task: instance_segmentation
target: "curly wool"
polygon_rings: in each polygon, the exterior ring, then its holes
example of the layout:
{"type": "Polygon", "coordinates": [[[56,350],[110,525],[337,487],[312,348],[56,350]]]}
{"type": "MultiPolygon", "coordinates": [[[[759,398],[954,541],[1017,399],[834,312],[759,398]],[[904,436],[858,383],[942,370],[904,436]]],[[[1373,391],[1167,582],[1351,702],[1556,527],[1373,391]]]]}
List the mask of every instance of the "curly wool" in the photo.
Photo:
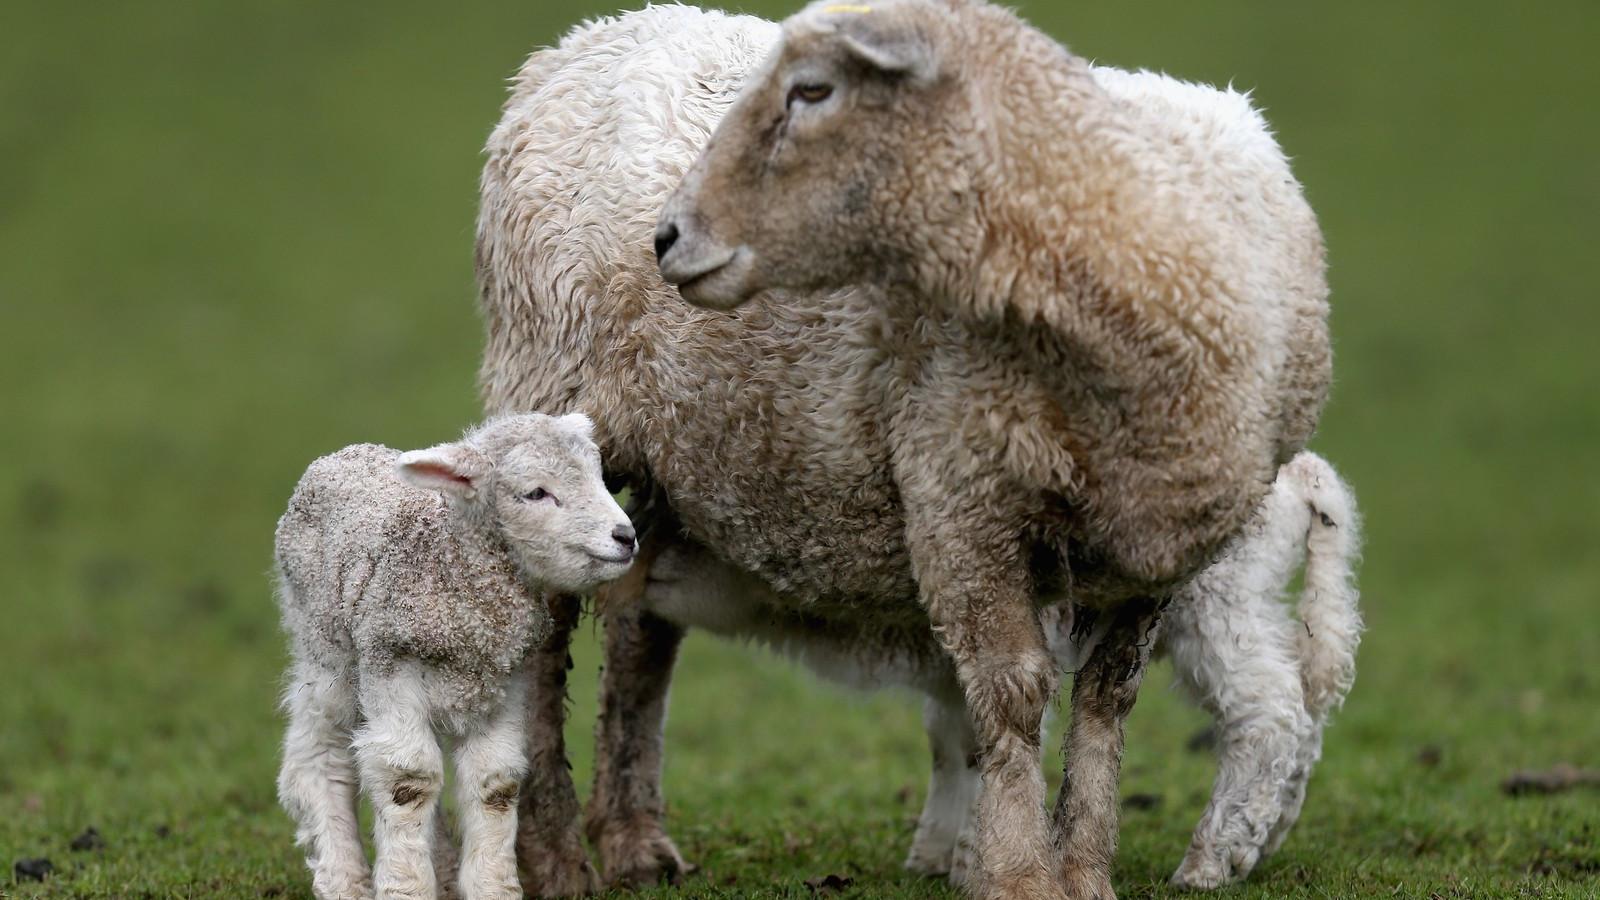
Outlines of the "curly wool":
{"type": "Polygon", "coordinates": [[[507,675],[549,631],[550,617],[541,600],[531,592],[501,540],[451,508],[439,495],[403,483],[394,473],[400,451],[362,443],[316,460],[299,482],[277,530],[276,557],[286,589],[281,592],[283,619],[297,655],[336,671],[389,672],[399,659],[425,659],[440,677],[434,684],[446,708],[464,712],[499,703],[507,675]]]}
{"type": "MultiPolygon", "coordinates": [[[[960,346],[974,337],[961,323],[881,310],[881,295],[869,288],[829,295],[775,292],[729,314],[691,308],[659,279],[649,242],[657,210],[779,34],[776,24],[669,4],[587,24],[527,61],[488,145],[477,250],[487,337],[481,380],[490,411],[536,408],[580,409],[592,414],[611,474],[664,488],[689,537],[711,549],[674,552],[652,571],[648,607],[675,622],[758,640],[801,659],[821,674],[865,687],[906,683],[956,705],[949,719],[972,740],[946,655],[932,638],[905,555],[899,493],[891,475],[893,409],[908,372],[940,344],[960,346]]],[[[1246,96],[1149,74],[1094,67],[1093,77],[1122,102],[1152,107],[1182,130],[1241,150],[1231,165],[1257,164],[1288,178],[1281,152],[1246,96]]],[[[1293,630],[1278,600],[1277,564],[1245,586],[1272,590],[1249,598],[1256,620],[1234,616],[1239,632],[1293,630]]],[[[1274,656],[1276,681],[1260,694],[1236,690],[1227,713],[1244,721],[1288,691],[1299,704],[1299,662],[1274,656]]],[[[952,788],[952,800],[931,793],[925,819],[951,841],[967,814],[967,788],[952,788]]],[[[1231,658],[1188,618],[1175,618],[1164,629],[1170,643],[1189,635],[1192,653],[1231,658]]],[[[606,679],[641,692],[663,691],[661,673],[632,674],[608,655],[606,679]]],[[[929,843],[919,836],[912,863],[924,871],[949,870],[948,842],[919,858],[929,843]]],[[[1192,677],[1200,691],[1227,690],[1228,666],[1212,664],[1192,677]]],[[[935,783],[960,785],[969,752],[950,752],[959,771],[935,783]]],[[[1218,781],[1218,801],[1248,786],[1229,774],[1218,781]]],[[[633,764],[638,748],[601,746],[633,764]]],[[[1211,594],[1221,615],[1239,602],[1211,594]]],[[[1326,333],[1308,328],[1311,347],[1326,333]]]]}

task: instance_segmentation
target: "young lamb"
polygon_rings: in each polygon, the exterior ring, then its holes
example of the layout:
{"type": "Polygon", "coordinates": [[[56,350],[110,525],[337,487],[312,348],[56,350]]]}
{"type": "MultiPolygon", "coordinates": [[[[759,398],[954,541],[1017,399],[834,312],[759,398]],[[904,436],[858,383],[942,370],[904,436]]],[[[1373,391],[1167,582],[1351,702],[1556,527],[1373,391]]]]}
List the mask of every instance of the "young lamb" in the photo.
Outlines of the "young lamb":
{"type": "Polygon", "coordinates": [[[785,22],[779,47],[739,95],[664,210],[654,240],[662,274],[692,304],[731,310],[767,289],[838,290],[865,283],[880,288],[874,308],[888,319],[879,346],[893,357],[877,427],[886,432],[907,565],[933,629],[954,660],[983,766],[971,880],[984,897],[1110,898],[1124,720],[1133,705],[1164,596],[1206,567],[1239,534],[1276,476],[1315,430],[1330,377],[1321,232],[1282,154],[1253,112],[1234,121],[1184,115],[1160,98],[1132,104],[1097,78],[1089,65],[1009,11],[978,0],[901,0],[848,5],[821,0],[785,22]],[[1069,766],[1052,818],[1044,816],[1039,725],[1058,682],[1037,609],[1040,568],[1061,578],[1070,602],[1111,622],[1073,679],[1069,766]]]}
{"type": "MultiPolygon", "coordinates": [[[[662,496],[639,510],[635,520],[661,549],[640,605],[620,595],[603,605],[606,636],[593,791],[585,826],[609,881],[648,884],[683,870],[684,861],[662,825],[662,731],[675,652],[687,626],[763,641],[796,657],[823,676],[865,687],[907,685],[927,695],[934,780],[907,865],[924,872],[947,871],[965,814],[966,754],[943,749],[965,739],[965,700],[949,657],[933,638],[904,547],[905,519],[895,468],[907,420],[904,371],[974,339],[962,322],[882,308],[882,292],[869,286],[834,294],[774,291],[724,315],[686,306],[657,273],[650,233],[661,208],[744,84],[779,38],[776,24],[669,3],[586,25],[527,60],[486,149],[477,253],[488,339],[481,376],[490,411],[562,407],[592,414],[610,475],[633,482],[635,498],[662,496]]],[[[1238,647],[1271,645],[1297,628],[1262,576],[1238,596],[1207,595],[1193,616],[1169,607],[1161,642],[1203,661],[1179,671],[1217,716],[1225,747],[1212,805],[1175,880],[1195,886],[1242,875],[1299,812],[1295,796],[1266,811],[1241,800],[1277,793],[1285,753],[1316,759],[1321,735],[1304,735],[1302,672],[1344,672],[1353,662],[1355,631],[1317,630],[1344,642],[1341,657],[1270,653],[1239,659],[1238,647]],[[1199,864],[1214,857],[1237,861],[1224,876],[1199,864]]],[[[545,895],[580,893],[599,884],[584,851],[576,793],[562,760],[567,641],[578,616],[573,600],[558,597],[556,631],[535,661],[530,754],[551,763],[533,767],[517,852],[529,890],[545,895]]],[[[1174,129],[1227,136],[1263,178],[1293,182],[1260,117],[1238,93],[1097,67],[1093,75],[1127,104],[1170,119],[1174,129]]],[[[1355,622],[1354,590],[1320,595],[1355,622]]]]}
{"type": "Polygon", "coordinates": [[[517,797],[525,772],[526,657],[551,630],[544,591],[585,591],[626,571],[637,546],[632,525],[606,489],[587,417],[528,414],[491,419],[456,442],[404,453],[371,444],[352,446],[315,461],[299,482],[275,533],[281,609],[293,656],[283,701],[289,720],[278,788],[282,804],[296,820],[318,898],[402,897],[422,898],[450,892],[448,858],[436,809],[445,774],[435,725],[454,737],[463,840],[458,886],[464,898],[521,898],[514,855],[517,797]],[[357,823],[357,782],[374,805],[376,862],[370,881],[357,823]]]}

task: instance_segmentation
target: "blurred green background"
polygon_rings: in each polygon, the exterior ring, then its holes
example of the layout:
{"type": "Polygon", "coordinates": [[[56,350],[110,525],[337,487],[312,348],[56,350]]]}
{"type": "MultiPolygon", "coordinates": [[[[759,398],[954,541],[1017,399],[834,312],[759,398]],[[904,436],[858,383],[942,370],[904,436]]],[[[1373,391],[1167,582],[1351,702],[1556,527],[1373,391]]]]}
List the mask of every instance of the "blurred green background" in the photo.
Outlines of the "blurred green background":
{"type": "MultiPolygon", "coordinates": [[[[0,896],[309,896],[309,881],[272,792],[280,723],[273,705],[284,658],[267,576],[271,531],[295,478],[312,457],[357,440],[418,447],[454,434],[478,415],[474,378],[480,338],[470,260],[479,154],[510,76],[527,52],[608,6],[586,2],[325,4],[306,1],[48,4],[22,0],[0,16],[0,803],[0,896]],[[44,884],[10,883],[13,861],[48,856],[57,871],[44,884]],[[68,842],[92,825],[106,846],[74,852],[68,842]]],[[[1363,599],[1370,626],[1354,694],[1332,731],[1299,829],[1238,893],[1256,896],[1594,896],[1600,889],[1600,792],[1511,799],[1497,785],[1513,769],[1600,762],[1600,501],[1600,371],[1593,243],[1600,234],[1600,9],[1590,0],[1525,4],[1032,3],[1022,12],[1088,57],[1255,89],[1322,217],[1331,251],[1337,386],[1316,444],[1357,486],[1369,525],[1363,599]]],[[[839,692],[755,650],[691,637],[674,687],[667,780],[674,834],[705,874],[684,887],[694,894],[806,896],[805,878],[848,874],[858,897],[940,892],[898,869],[920,801],[927,762],[914,699],[839,692]]],[[[1148,681],[1132,725],[1123,791],[1157,796],[1154,808],[1126,812],[1116,883],[1124,896],[1162,895],[1210,789],[1213,761],[1183,744],[1207,720],[1176,698],[1164,668],[1148,681]]],[[[579,782],[587,783],[596,654],[585,627],[570,732],[579,782]]],[[[795,3],[747,3],[747,10],[780,17],[795,3]]]]}

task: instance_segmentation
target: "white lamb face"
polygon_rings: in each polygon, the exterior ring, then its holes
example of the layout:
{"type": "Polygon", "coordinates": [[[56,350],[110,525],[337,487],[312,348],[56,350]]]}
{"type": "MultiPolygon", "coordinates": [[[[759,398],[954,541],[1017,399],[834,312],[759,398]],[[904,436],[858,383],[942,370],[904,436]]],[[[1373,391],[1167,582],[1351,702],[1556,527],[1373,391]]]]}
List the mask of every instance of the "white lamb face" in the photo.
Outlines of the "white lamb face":
{"type": "Polygon", "coordinates": [[[636,547],[634,527],[604,485],[598,449],[592,440],[590,420],[580,414],[558,417],[529,414],[495,418],[470,434],[464,441],[402,455],[401,472],[410,482],[444,492],[475,513],[484,526],[498,531],[529,577],[552,589],[581,592],[622,575],[631,563],[636,547]]]}

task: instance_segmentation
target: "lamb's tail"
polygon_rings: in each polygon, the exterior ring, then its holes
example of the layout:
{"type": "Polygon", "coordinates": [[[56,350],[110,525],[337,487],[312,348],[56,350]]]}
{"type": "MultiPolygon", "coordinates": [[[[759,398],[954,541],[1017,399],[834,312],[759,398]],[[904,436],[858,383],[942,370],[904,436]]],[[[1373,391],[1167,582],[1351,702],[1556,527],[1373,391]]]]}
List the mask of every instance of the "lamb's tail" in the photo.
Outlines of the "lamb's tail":
{"type": "Polygon", "coordinates": [[[1327,461],[1310,452],[1301,452],[1281,470],[1311,509],[1306,548],[1307,552],[1299,613],[1304,628],[1299,637],[1300,665],[1307,711],[1319,722],[1343,702],[1355,679],[1355,659],[1363,625],[1354,570],[1360,555],[1360,518],[1352,491],[1327,461]]]}

